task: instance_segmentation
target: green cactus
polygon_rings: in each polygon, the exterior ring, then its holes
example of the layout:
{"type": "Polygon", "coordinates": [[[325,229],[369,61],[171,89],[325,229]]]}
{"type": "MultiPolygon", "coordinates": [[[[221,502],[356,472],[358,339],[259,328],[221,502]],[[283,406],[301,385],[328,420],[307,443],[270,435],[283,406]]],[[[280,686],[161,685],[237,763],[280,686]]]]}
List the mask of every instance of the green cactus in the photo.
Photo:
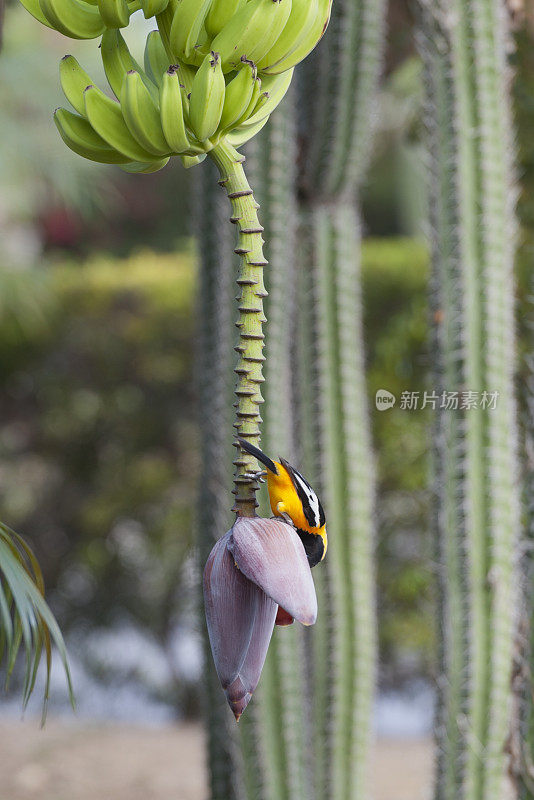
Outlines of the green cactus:
{"type": "MultiPolygon", "coordinates": [[[[533,549],[534,537],[534,434],[532,423],[534,412],[534,362],[531,345],[523,361],[520,399],[521,403],[521,418],[523,482],[522,512],[524,521],[524,538],[522,544],[520,567],[524,594],[519,610],[519,627],[517,640],[518,656],[513,685],[516,694],[518,711],[512,733],[510,752],[512,756],[511,773],[515,779],[520,800],[534,800],[534,702],[533,693],[534,657],[534,557],[533,549]]],[[[526,317],[532,325],[532,295],[525,305],[526,317]]],[[[532,335],[526,336],[528,342],[532,342],[532,335]]]]}
{"type": "Polygon", "coordinates": [[[321,489],[328,520],[329,552],[318,583],[322,613],[313,631],[307,632],[313,664],[314,733],[314,777],[316,797],[357,800],[369,797],[368,767],[376,661],[376,616],[374,590],[373,527],[374,473],[366,393],[360,288],[360,232],[357,193],[365,176],[372,130],[372,105],[375,100],[383,48],[385,3],[380,0],[342,0],[334,4],[331,22],[323,41],[305,66],[301,86],[303,117],[303,166],[300,177],[302,241],[307,243],[300,268],[299,308],[302,330],[299,338],[300,438],[305,444],[304,466],[321,489]]]}
{"type": "MultiPolygon", "coordinates": [[[[296,261],[287,255],[295,252],[296,238],[296,202],[295,195],[296,149],[294,96],[289,96],[272,116],[269,125],[248,145],[247,162],[253,183],[259,187],[258,198],[267,241],[269,295],[266,299],[266,352],[262,442],[266,452],[283,455],[291,461],[294,451],[294,426],[292,392],[292,339],[294,320],[296,261]]],[[[273,800],[307,800],[311,794],[306,767],[308,735],[305,729],[306,701],[302,676],[303,634],[301,626],[275,629],[256,699],[264,728],[268,735],[264,738],[263,761],[265,781],[264,797],[273,800]]],[[[269,506],[264,495],[261,510],[263,515],[270,516],[269,506]]]]}
{"type": "Polygon", "coordinates": [[[440,799],[501,800],[503,796],[511,705],[511,675],[514,650],[515,544],[519,521],[514,390],[513,256],[515,229],[511,183],[511,129],[506,78],[506,38],[504,4],[457,0],[453,5],[437,2],[425,4],[422,16],[421,39],[426,78],[428,136],[431,168],[429,184],[432,230],[435,343],[437,364],[436,389],[499,393],[496,409],[440,410],[434,456],[436,483],[434,518],[440,576],[440,634],[443,639],[437,735],[439,753],[435,796],[440,799]]]}
{"type": "Polygon", "coordinates": [[[322,612],[314,630],[309,632],[313,660],[314,742],[315,781],[317,796],[337,799],[369,797],[368,772],[371,720],[376,662],[376,632],[373,553],[374,527],[373,521],[374,475],[367,404],[362,337],[362,313],[359,277],[359,232],[355,208],[348,203],[345,207],[322,206],[306,212],[303,223],[315,257],[301,274],[301,281],[312,284],[305,305],[304,323],[311,329],[314,359],[312,364],[309,351],[301,351],[301,403],[304,413],[304,424],[309,425],[302,438],[313,442],[313,452],[308,444],[307,469],[314,465],[323,477],[320,483],[328,516],[329,550],[318,587],[322,612]]]}

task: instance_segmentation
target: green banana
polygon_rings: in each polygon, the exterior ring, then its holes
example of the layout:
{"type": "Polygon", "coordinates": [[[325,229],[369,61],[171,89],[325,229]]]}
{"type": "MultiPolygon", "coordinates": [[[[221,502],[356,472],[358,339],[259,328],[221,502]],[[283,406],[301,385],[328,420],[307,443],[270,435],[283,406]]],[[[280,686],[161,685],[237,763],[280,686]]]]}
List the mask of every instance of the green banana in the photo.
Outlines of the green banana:
{"type": "Polygon", "coordinates": [[[199,55],[198,51],[208,38],[203,25],[212,0],[178,0],[174,14],[169,36],[171,51],[175,57],[188,63],[198,64],[203,55],[199,55]]]}
{"type": "Polygon", "coordinates": [[[157,98],[157,90],[155,85],[145,76],[140,66],[132,56],[120,31],[116,29],[108,29],[103,33],[101,44],[101,55],[105,73],[109,83],[116,97],[120,101],[123,83],[129,71],[134,70],[143,75],[145,84],[153,97],[157,98]]]}
{"type": "MultiPolygon", "coordinates": [[[[191,94],[192,89],[194,80],[197,70],[191,66],[187,64],[179,64],[179,72],[180,84],[184,91],[186,98],[191,94]]],[[[184,110],[185,112],[185,105],[184,110]]],[[[187,107],[188,110],[188,104],[187,107]]],[[[186,116],[187,119],[187,113],[186,116]]]]}
{"type": "Polygon", "coordinates": [[[130,15],[130,11],[126,0],[97,0],[98,7],[101,16],[106,26],[112,29],[126,27],[129,23],[130,15]]]}
{"type": "Polygon", "coordinates": [[[282,57],[277,63],[263,68],[262,72],[266,74],[278,74],[295,66],[307,56],[319,42],[326,30],[330,17],[332,0],[319,0],[319,12],[313,24],[304,40],[288,54],[282,57]]]}
{"type": "Polygon", "coordinates": [[[192,86],[189,110],[189,120],[194,135],[201,141],[207,140],[215,134],[218,128],[222,113],[225,93],[225,81],[221,66],[221,61],[218,53],[213,52],[206,56],[196,74],[192,86]]]}
{"type": "Polygon", "coordinates": [[[193,156],[180,156],[183,165],[186,170],[202,162],[206,157],[206,153],[201,155],[193,156]]]}
{"type": "Polygon", "coordinates": [[[53,28],[51,24],[44,15],[38,0],[21,0],[22,5],[25,7],[28,12],[42,24],[48,27],[53,28]]]}
{"type": "Polygon", "coordinates": [[[163,133],[170,149],[176,153],[182,153],[190,149],[190,144],[185,125],[183,110],[183,99],[177,70],[172,67],[164,73],[160,93],[160,110],[163,133]]]}
{"type": "Polygon", "coordinates": [[[212,50],[220,53],[222,62],[223,71],[227,72],[238,67],[242,56],[257,63],[266,55],[273,46],[284,29],[291,11],[292,0],[249,0],[243,8],[234,15],[223,29],[213,40],[211,46],[212,50]]]}
{"type": "Polygon", "coordinates": [[[82,0],[39,0],[41,10],[49,25],[68,37],[78,39],[91,39],[100,36],[106,28],[98,8],[82,0]]]}
{"type": "Polygon", "coordinates": [[[126,163],[128,159],[109,146],[94,130],[86,119],[60,107],[54,113],[54,120],[62,139],[68,147],[76,153],[90,160],[101,163],[118,164],[126,163]]]}
{"type": "Polygon", "coordinates": [[[248,106],[241,118],[236,121],[233,126],[234,129],[244,123],[253,113],[260,96],[262,83],[261,79],[257,76],[254,81],[253,89],[251,98],[248,106]]]}
{"type": "Polygon", "coordinates": [[[86,116],[95,131],[110,145],[118,151],[128,157],[130,161],[149,162],[154,161],[154,155],[141,146],[132,135],[123,117],[119,104],[111,99],[95,86],[91,85],[85,89],[85,108],[86,116]]]}
{"type": "Polygon", "coordinates": [[[287,22],[282,32],[273,46],[268,52],[258,63],[258,69],[262,70],[276,64],[283,59],[291,55],[308,37],[319,15],[319,0],[292,0],[292,8],[287,22]]]}
{"type": "Polygon", "coordinates": [[[119,166],[123,171],[136,174],[140,173],[149,174],[160,170],[169,162],[169,157],[147,162],[139,162],[135,161],[119,166]]]}
{"type": "Polygon", "coordinates": [[[252,62],[244,61],[236,76],[226,85],[224,103],[219,126],[221,130],[227,129],[233,127],[243,116],[249,107],[256,81],[257,73],[255,66],[252,62]]]}
{"type": "Polygon", "coordinates": [[[86,87],[92,83],[90,76],[85,72],[76,59],[71,55],[65,55],[60,62],[60,82],[66,98],[77,112],[85,117],[85,103],[84,92],[86,87]]]}
{"type": "Polygon", "coordinates": [[[160,32],[156,30],[149,32],[147,37],[144,55],[144,62],[145,72],[156,85],[161,89],[164,74],[169,67],[169,60],[163,44],[160,32]]]}
{"type": "Polygon", "coordinates": [[[168,4],[168,0],[140,0],[140,4],[145,18],[148,19],[157,15],[163,12],[166,8],[168,4]]]}
{"type": "Polygon", "coordinates": [[[236,129],[227,134],[226,139],[232,146],[237,148],[244,144],[252,138],[265,126],[269,118],[268,116],[253,125],[249,127],[236,129]]]}
{"type": "Polygon", "coordinates": [[[160,13],[156,16],[156,21],[163,45],[169,59],[169,64],[175,60],[175,56],[171,53],[170,42],[170,32],[175,13],[179,0],[170,0],[165,10],[160,13]]]}
{"type": "Polygon", "coordinates": [[[263,120],[271,114],[283,99],[289,88],[293,76],[294,68],[292,68],[279,75],[263,77],[261,83],[261,94],[259,99],[251,114],[242,124],[248,128],[263,120]]]}
{"type": "Polygon", "coordinates": [[[163,156],[169,154],[169,148],[163,132],[159,109],[154,102],[139,73],[135,71],[129,71],[123,83],[120,101],[123,118],[131,134],[144,149],[157,156],[163,156]]]}
{"type": "Polygon", "coordinates": [[[205,27],[208,35],[211,39],[218,34],[230,20],[232,16],[244,6],[246,0],[212,0],[205,22],[205,27]]]}

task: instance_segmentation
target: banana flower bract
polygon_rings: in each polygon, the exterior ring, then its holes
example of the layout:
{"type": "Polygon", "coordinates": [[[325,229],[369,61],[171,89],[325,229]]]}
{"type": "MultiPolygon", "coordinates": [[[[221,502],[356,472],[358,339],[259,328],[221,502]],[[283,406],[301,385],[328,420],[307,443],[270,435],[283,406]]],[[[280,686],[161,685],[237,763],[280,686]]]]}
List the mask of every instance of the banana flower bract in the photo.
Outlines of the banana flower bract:
{"type": "Polygon", "coordinates": [[[290,525],[280,520],[239,517],[231,530],[216,542],[207,561],[204,573],[204,598],[208,632],[216,670],[230,706],[237,720],[245,709],[258,683],[275,623],[286,625],[291,623],[293,618],[305,625],[313,625],[317,615],[317,601],[313,581],[303,545],[295,531],[290,525]]]}

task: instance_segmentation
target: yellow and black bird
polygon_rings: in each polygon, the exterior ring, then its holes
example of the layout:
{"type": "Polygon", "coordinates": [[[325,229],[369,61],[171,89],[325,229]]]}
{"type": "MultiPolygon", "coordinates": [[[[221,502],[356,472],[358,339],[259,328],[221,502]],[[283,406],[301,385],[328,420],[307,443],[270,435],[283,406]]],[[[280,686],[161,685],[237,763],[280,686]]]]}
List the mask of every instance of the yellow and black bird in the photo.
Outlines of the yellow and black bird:
{"type": "Polygon", "coordinates": [[[304,546],[310,568],[316,566],[325,556],[327,549],[327,537],[324,510],[315,492],[305,478],[285,460],[280,457],[280,462],[273,461],[258,448],[238,436],[239,445],[267,468],[267,485],[272,512],[275,516],[288,517],[291,521],[304,546]]]}

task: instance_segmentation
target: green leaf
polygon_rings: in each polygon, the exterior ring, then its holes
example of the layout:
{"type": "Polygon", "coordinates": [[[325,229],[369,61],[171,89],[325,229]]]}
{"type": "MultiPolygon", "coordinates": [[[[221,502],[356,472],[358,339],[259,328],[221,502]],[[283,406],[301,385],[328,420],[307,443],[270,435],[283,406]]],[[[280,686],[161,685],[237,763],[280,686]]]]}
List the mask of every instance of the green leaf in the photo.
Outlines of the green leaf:
{"type": "Polygon", "coordinates": [[[53,642],[64,667],[71,703],[74,707],[73,691],[65,644],[57,622],[44,598],[44,581],[39,564],[31,547],[16,533],[0,522],[0,663],[6,664],[6,687],[22,644],[25,658],[25,673],[22,694],[22,701],[25,708],[34,689],[39,665],[44,651],[46,668],[46,681],[43,701],[42,722],[45,722],[49,692],[53,642]]]}

